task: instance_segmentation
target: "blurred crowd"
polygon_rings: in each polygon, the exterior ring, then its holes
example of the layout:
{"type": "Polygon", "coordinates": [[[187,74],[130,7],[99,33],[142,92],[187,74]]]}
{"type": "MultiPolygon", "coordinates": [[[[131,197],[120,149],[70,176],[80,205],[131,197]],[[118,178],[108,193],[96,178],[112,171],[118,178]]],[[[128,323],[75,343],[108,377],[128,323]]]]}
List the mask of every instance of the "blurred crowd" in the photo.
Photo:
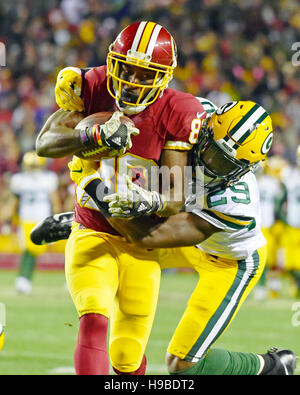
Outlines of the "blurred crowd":
{"type": "MultiPolygon", "coordinates": [[[[298,57],[291,47],[300,36],[300,6],[297,0],[85,0],[19,0],[15,2],[5,1],[0,3],[0,41],[6,46],[6,67],[0,67],[0,185],[3,192],[5,180],[4,174],[18,172],[23,153],[34,148],[35,139],[45,120],[56,108],[54,97],[54,85],[58,71],[65,66],[74,65],[81,67],[97,66],[105,63],[108,46],[125,26],[137,20],[152,20],[161,24],[174,36],[178,49],[178,65],[171,86],[197,96],[208,97],[218,105],[230,100],[250,99],[263,105],[272,115],[276,137],[271,154],[282,155],[291,162],[295,162],[295,148],[300,142],[300,68],[291,60],[298,57]]],[[[67,159],[49,160],[48,167],[60,175],[61,185],[66,187],[69,181],[66,167],[67,159]]]]}

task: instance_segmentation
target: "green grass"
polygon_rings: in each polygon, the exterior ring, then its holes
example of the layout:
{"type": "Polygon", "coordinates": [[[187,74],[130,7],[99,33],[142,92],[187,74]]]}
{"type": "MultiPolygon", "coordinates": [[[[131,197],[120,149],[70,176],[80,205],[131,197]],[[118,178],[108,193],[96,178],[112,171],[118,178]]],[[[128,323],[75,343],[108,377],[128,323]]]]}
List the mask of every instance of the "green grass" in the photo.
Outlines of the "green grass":
{"type": "MultiPolygon", "coordinates": [[[[16,294],[14,289],[15,271],[1,271],[0,272],[0,301],[6,305],[6,325],[5,329],[6,337],[4,348],[0,353],[0,375],[23,374],[21,375],[73,374],[73,353],[77,335],[78,323],[75,310],[65,286],[64,274],[60,272],[35,272],[33,295],[25,296],[16,294]]],[[[216,346],[238,351],[263,353],[272,346],[290,348],[300,356],[300,326],[292,326],[292,318],[295,313],[292,309],[293,304],[297,301],[290,296],[286,286],[279,299],[269,299],[262,303],[258,303],[250,296],[229,328],[217,342],[216,346]]],[[[167,345],[184,309],[186,303],[197,281],[197,276],[193,274],[172,274],[163,274],[158,310],[147,349],[148,369],[148,374],[163,374],[167,372],[163,362],[167,345]]],[[[296,373],[300,373],[299,366],[296,373]]]]}

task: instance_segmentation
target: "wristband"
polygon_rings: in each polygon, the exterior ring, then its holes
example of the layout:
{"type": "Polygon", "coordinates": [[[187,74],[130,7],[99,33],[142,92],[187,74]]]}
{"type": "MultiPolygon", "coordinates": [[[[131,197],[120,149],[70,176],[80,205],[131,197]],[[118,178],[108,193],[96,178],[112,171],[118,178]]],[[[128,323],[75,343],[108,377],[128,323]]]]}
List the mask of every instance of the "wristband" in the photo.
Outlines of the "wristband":
{"type": "Polygon", "coordinates": [[[80,140],[83,146],[87,147],[88,146],[94,146],[99,147],[97,146],[102,146],[101,131],[102,130],[100,125],[96,124],[90,127],[86,127],[85,129],[81,129],[79,134],[80,140]]]}
{"type": "Polygon", "coordinates": [[[86,129],[81,129],[79,135],[80,140],[83,146],[90,146],[90,142],[88,137],[86,133],[86,129]]]}

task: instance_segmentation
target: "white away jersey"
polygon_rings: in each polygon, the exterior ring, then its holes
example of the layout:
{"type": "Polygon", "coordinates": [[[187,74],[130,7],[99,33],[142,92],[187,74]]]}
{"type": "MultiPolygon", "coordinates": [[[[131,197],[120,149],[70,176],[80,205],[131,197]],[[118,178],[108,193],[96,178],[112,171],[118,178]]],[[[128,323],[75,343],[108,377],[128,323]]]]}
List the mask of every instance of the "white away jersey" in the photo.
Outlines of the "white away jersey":
{"type": "Polygon", "coordinates": [[[22,220],[32,222],[38,222],[51,214],[51,207],[50,194],[56,190],[58,186],[58,178],[55,172],[43,170],[35,170],[37,171],[17,173],[12,176],[11,181],[11,190],[19,199],[19,218],[22,220]]]}
{"type": "Polygon", "coordinates": [[[206,118],[210,118],[212,115],[217,109],[218,108],[214,103],[207,99],[202,97],[197,97],[197,98],[201,103],[203,107],[206,112],[207,115],[206,118]]]}
{"type": "Polygon", "coordinates": [[[280,182],[277,178],[264,174],[259,176],[257,180],[259,188],[261,207],[261,226],[264,228],[270,228],[274,224],[275,220],[276,203],[276,199],[278,199],[282,193],[282,188],[280,182]]]}
{"type": "Polygon", "coordinates": [[[296,228],[300,228],[300,170],[295,167],[294,168],[290,168],[284,173],[283,180],[284,184],[286,187],[287,198],[286,215],[286,220],[289,225],[296,228]]]}
{"type": "Polygon", "coordinates": [[[187,207],[187,211],[190,211],[199,216],[223,231],[215,233],[196,247],[207,253],[229,259],[245,259],[259,248],[267,243],[260,229],[261,216],[260,212],[259,191],[255,175],[251,172],[248,172],[234,185],[216,193],[205,196],[203,204],[203,207],[195,205],[191,210],[187,207]]]}

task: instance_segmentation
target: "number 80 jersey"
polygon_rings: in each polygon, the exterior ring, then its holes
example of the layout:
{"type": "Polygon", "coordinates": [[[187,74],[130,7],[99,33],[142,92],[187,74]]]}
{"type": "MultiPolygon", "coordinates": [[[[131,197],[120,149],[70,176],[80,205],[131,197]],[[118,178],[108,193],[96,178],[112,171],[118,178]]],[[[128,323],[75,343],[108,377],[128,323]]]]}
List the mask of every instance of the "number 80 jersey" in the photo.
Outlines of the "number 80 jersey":
{"type": "Polygon", "coordinates": [[[255,175],[251,172],[247,172],[236,184],[217,193],[205,196],[203,206],[195,204],[192,208],[187,205],[187,210],[199,216],[222,231],[216,232],[203,242],[196,246],[207,253],[229,259],[243,259],[249,256],[255,251],[267,243],[260,229],[261,217],[259,195],[259,191],[255,175]]]}
{"type": "MultiPolygon", "coordinates": [[[[208,100],[200,100],[189,94],[168,88],[164,92],[155,102],[139,113],[129,116],[140,131],[139,135],[132,137],[132,147],[124,156],[117,158],[103,158],[98,171],[106,186],[117,192],[122,189],[122,176],[126,174],[146,189],[150,182],[148,178],[152,166],[160,166],[161,155],[164,150],[180,150],[187,151],[192,149],[193,145],[197,142],[203,121],[215,108],[208,100]]],[[[116,111],[115,101],[107,90],[106,66],[100,66],[91,69],[84,74],[83,81],[82,97],[86,115],[104,111],[116,111]]],[[[83,190],[77,187],[75,206],[75,221],[86,227],[96,231],[114,234],[118,234],[110,225],[98,210],[94,203],[83,190]]]]}

